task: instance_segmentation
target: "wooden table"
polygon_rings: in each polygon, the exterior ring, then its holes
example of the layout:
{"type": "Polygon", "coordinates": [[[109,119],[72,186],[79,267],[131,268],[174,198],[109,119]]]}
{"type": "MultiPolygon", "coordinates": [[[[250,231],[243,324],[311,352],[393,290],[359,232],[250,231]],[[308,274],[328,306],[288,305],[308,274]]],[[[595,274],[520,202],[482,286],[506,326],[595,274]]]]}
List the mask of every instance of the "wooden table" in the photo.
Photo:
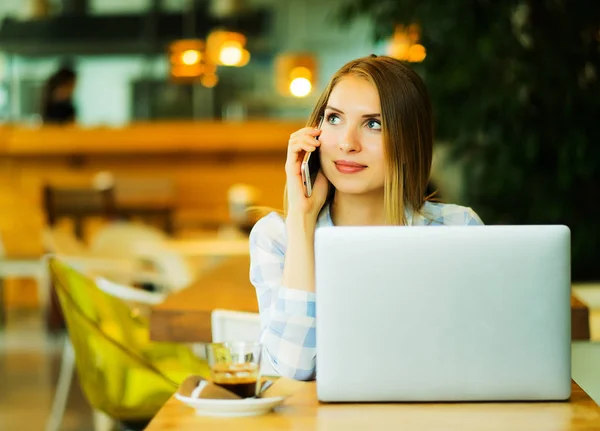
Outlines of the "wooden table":
{"type": "Polygon", "coordinates": [[[574,382],[570,402],[508,403],[462,403],[424,404],[420,403],[358,404],[320,404],[316,397],[316,384],[312,382],[291,397],[273,413],[257,417],[239,418],[215,418],[196,416],[195,411],[172,397],[161,409],[146,429],[150,431],[167,430],[201,430],[205,429],[262,431],[291,429],[298,430],[357,430],[404,429],[414,431],[418,430],[503,431],[510,430],[533,431],[596,431],[600,429],[600,409],[588,395],[574,382]]]}
{"type": "Polygon", "coordinates": [[[590,322],[589,309],[575,294],[571,294],[571,324],[572,340],[590,340],[590,322]]]}
{"type": "Polygon", "coordinates": [[[183,255],[215,257],[224,257],[245,256],[249,254],[249,242],[248,238],[243,238],[239,239],[214,239],[192,240],[171,240],[166,243],[167,247],[172,250],[183,255]]]}
{"type": "Polygon", "coordinates": [[[206,275],[189,287],[171,295],[161,304],[152,309],[150,319],[150,336],[152,340],[172,342],[208,342],[212,341],[211,328],[211,314],[214,309],[225,309],[239,311],[258,312],[258,308],[255,290],[249,280],[249,271],[250,259],[248,254],[229,258],[212,270],[206,275]]]}
{"type": "MultiPolygon", "coordinates": [[[[150,338],[156,341],[175,342],[211,342],[211,313],[216,308],[240,311],[258,312],[255,290],[249,280],[249,268],[250,260],[249,255],[245,254],[229,258],[207,275],[189,287],[171,295],[161,304],[152,309],[150,320],[150,338]]],[[[572,340],[590,340],[589,308],[572,294],[571,299],[572,321],[572,340]]]]}

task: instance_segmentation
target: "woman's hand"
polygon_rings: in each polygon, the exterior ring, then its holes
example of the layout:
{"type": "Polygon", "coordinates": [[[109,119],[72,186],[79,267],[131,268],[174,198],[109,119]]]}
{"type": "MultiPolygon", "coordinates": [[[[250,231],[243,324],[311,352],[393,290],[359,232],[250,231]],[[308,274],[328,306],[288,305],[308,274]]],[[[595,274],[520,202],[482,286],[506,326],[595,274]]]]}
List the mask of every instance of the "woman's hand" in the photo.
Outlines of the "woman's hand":
{"type": "Polygon", "coordinates": [[[306,127],[297,131],[290,135],[288,146],[287,158],[285,166],[287,181],[288,216],[293,215],[308,216],[315,221],[326,199],[328,191],[328,181],[320,169],[319,171],[312,192],[311,197],[305,197],[301,172],[301,165],[306,152],[313,152],[320,146],[320,142],[316,138],[320,135],[321,131],[311,127],[306,127]]]}

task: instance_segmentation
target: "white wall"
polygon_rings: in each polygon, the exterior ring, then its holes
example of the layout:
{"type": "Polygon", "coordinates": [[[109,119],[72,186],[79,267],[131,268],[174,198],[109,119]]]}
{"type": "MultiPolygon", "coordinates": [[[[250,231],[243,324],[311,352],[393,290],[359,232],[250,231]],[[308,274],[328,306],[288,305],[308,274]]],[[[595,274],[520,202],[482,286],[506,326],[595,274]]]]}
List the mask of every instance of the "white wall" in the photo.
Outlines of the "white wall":
{"type": "MultiPolygon", "coordinates": [[[[125,14],[130,13],[135,14],[147,11],[152,3],[152,0],[89,0],[90,12],[94,14],[125,14]]],[[[187,4],[187,0],[162,0],[161,6],[163,10],[176,12],[182,10],[187,4]]]]}
{"type": "Polygon", "coordinates": [[[93,14],[129,14],[127,13],[136,14],[141,13],[147,10],[151,4],[151,0],[89,0],[89,12],[93,14]]]}
{"type": "MultiPolygon", "coordinates": [[[[78,63],[78,81],[75,101],[78,107],[78,120],[81,124],[90,125],[122,125],[130,121],[130,112],[133,101],[132,99],[130,82],[144,76],[145,61],[142,57],[128,56],[122,57],[82,58],[78,63]]],[[[160,70],[160,60],[153,63],[153,70],[160,70]]],[[[165,72],[163,67],[163,77],[165,72]]]]}

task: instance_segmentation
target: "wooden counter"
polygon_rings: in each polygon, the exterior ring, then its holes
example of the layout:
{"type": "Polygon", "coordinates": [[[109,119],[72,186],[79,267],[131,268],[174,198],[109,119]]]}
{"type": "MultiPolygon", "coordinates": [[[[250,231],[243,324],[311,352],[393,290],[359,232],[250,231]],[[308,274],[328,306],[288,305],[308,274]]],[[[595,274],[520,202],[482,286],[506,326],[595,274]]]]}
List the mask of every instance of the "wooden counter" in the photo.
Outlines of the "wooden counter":
{"type": "Polygon", "coordinates": [[[290,133],[304,126],[303,121],[282,121],[266,120],[242,122],[175,122],[134,124],[121,128],[81,128],[72,126],[32,128],[0,126],[0,208],[0,231],[5,247],[11,254],[30,255],[42,252],[40,240],[44,217],[42,206],[42,186],[46,184],[62,187],[90,187],[96,174],[109,171],[117,178],[140,181],[162,179],[172,182],[175,229],[213,228],[228,221],[227,189],[238,182],[256,187],[260,192],[259,204],[281,208],[285,178],[284,167],[287,143],[290,133]]]}
{"type": "Polygon", "coordinates": [[[503,403],[451,403],[435,404],[410,403],[368,404],[320,404],[316,397],[316,383],[311,383],[292,396],[274,412],[259,417],[215,418],[197,416],[193,410],[172,397],[161,409],[146,429],[150,431],[165,430],[201,430],[205,429],[262,431],[292,429],[296,430],[373,430],[402,429],[414,431],[478,431],[482,430],[491,431],[524,430],[529,431],[596,431],[600,429],[600,410],[596,403],[573,381],[572,397],[569,402],[503,403]]]}
{"type": "Polygon", "coordinates": [[[121,128],[85,128],[74,126],[47,126],[36,128],[13,127],[0,129],[0,155],[18,157],[29,156],[123,154],[182,154],[244,152],[255,154],[269,152],[281,153],[286,147],[289,136],[292,132],[304,126],[303,121],[289,121],[264,120],[260,121],[234,122],[201,121],[193,122],[159,122],[134,124],[121,128]]]}

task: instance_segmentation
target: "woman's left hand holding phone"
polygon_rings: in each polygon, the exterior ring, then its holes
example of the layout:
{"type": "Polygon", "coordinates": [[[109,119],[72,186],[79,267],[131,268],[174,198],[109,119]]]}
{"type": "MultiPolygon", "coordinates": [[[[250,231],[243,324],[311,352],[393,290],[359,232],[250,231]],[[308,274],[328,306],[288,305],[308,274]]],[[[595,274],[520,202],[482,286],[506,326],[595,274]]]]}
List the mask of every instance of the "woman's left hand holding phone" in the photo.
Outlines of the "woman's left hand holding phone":
{"type": "Polygon", "coordinates": [[[317,150],[320,144],[317,138],[322,131],[311,127],[305,127],[291,134],[289,139],[286,166],[288,210],[288,215],[292,214],[305,216],[316,219],[326,199],[328,191],[328,181],[320,170],[319,172],[310,197],[305,196],[302,180],[301,167],[304,156],[306,152],[312,152],[317,150]]]}

